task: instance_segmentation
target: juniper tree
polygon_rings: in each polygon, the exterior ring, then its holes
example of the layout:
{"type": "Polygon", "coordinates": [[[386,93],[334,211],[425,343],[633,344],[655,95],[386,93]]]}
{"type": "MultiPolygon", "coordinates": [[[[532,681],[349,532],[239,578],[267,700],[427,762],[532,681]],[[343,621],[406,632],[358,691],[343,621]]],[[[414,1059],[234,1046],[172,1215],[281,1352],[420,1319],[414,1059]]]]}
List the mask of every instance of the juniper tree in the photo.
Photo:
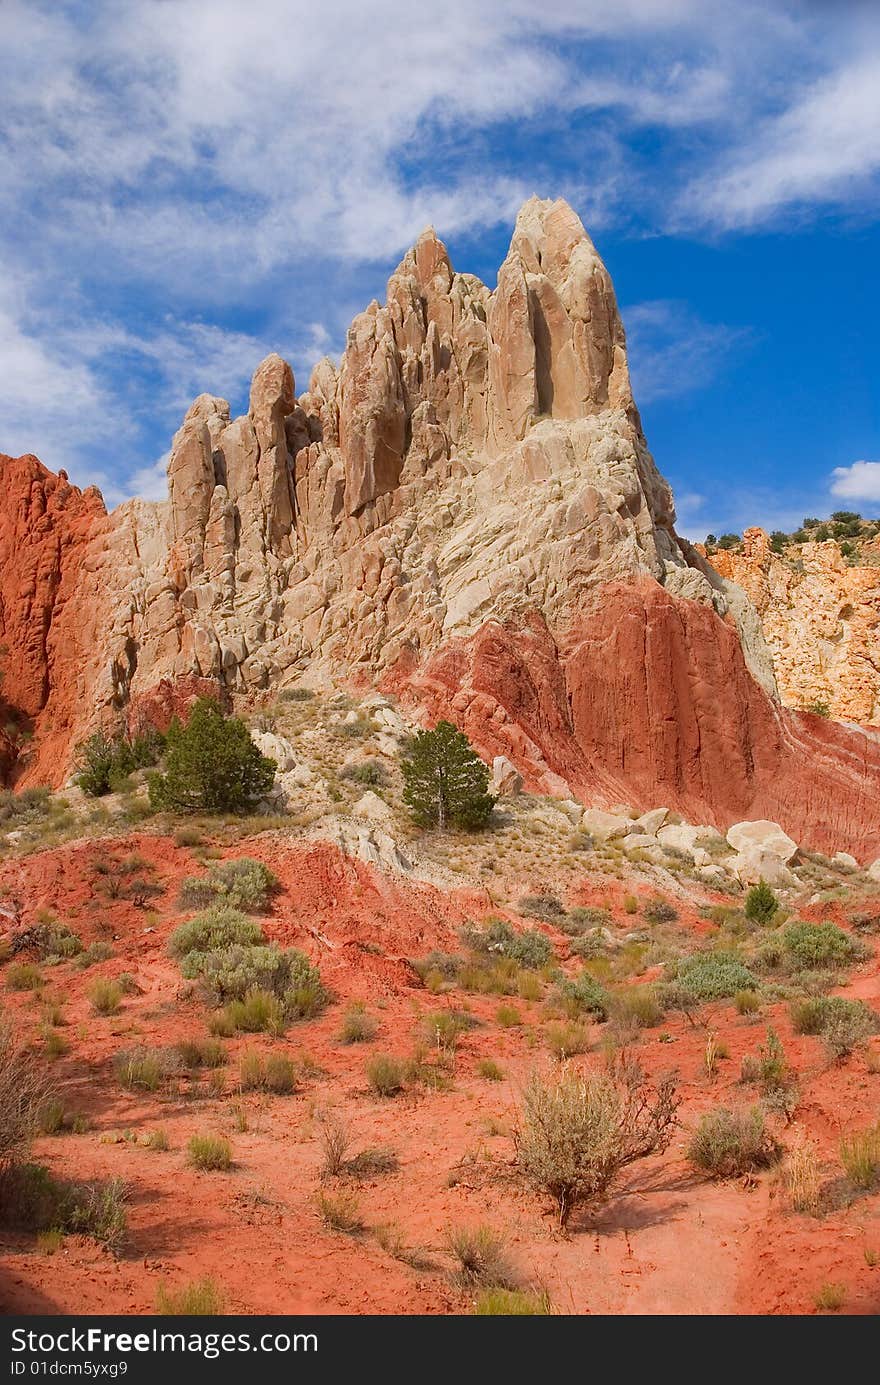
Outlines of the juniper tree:
{"type": "Polygon", "coordinates": [[[252,739],[247,726],[240,718],[226,717],[213,699],[201,698],[195,703],[185,726],[175,719],[168,731],[166,741],[165,772],[153,775],[150,781],[150,801],[154,807],[186,812],[246,811],[271,788],[275,773],[275,762],[262,754],[252,739]]]}
{"type": "Polygon", "coordinates": [[[476,828],[485,826],[496,800],[488,793],[489,771],[472,749],[466,736],[447,721],[440,721],[433,730],[417,732],[401,764],[405,785],[403,797],[420,826],[476,828]]]}

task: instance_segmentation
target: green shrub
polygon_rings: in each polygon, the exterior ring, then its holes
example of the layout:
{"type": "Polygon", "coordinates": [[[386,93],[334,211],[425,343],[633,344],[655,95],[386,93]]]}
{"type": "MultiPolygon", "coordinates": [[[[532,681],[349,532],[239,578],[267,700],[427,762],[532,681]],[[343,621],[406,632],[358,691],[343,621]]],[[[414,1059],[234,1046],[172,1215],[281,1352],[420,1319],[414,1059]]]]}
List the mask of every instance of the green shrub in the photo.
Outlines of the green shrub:
{"type": "Polygon", "coordinates": [[[404,1087],[405,1069],[401,1061],[389,1055],[379,1054],[370,1059],[366,1066],[366,1074],[370,1085],[377,1094],[384,1097],[396,1096],[404,1087]]]}
{"type": "Polygon", "coordinates": [[[68,1182],[55,1178],[43,1165],[22,1163],[9,1170],[4,1181],[3,1218],[7,1223],[36,1231],[52,1229],[65,1233],[82,1234],[111,1249],[118,1249],[127,1229],[125,1184],[118,1178],[103,1184],[68,1182]]]}
{"type": "Polygon", "coordinates": [[[218,1135],[206,1134],[193,1136],[189,1141],[187,1148],[188,1162],[194,1167],[203,1171],[228,1171],[232,1166],[231,1146],[226,1138],[218,1135]]]}
{"type": "Polygon", "coordinates": [[[185,977],[201,979],[217,1003],[233,1000],[245,1000],[249,994],[259,991],[276,996],[282,1004],[286,1016],[292,1019],[310,1017],[322,1009],[329,998],[317,970],[303,953],[295,949],[281,951],[275,944],[246,946],[237,944],[208,951],[192,951],[184,956],[180,967],[185,977]]]}
{"type": "Polygon", "coordinates": [[[768,1166],[778,1158],[779,1150],[774,1138],[767,1132],[760,1106],[744,1109],[718,1108],[703,1115],[688,1147],[688,1158],[694,1166],[719,1178],[739,1176],[768,1166]]]}
{"type": "Polygon", "coordinates": [[[679,962],[667,965],[667,973],[698,1001],[706,1001],[733,996],[739,991],[756,988],[758,982],[753,974],[735,954],[718,951],[698,953],[679,962]]]}
{"type": "Polygon", "coordinates": [[[766,1043],[761,1046],[756,1056],[747,1055],[742,1061],[742,1081],[757,1083],[765,1095],[791,1085],[792,1077],[782,1043],[773,1027],[768,1027],[766,1033],[766,1043]]]}
{"type": "Polygon", "coordinates": [[[156,1313],[165,1316],[218,1316],[224,1312],[224,1301],[222,1293],[217,1284],[210,1276],[193,1281],[177,1290],[169,1290],[164,1283],[160,1284],[156,1299],[156,1313]]]}
{"type": "Polygon", "coordinates": [[[348,1008],[345,1014],[340,1035],[342,1042],[349,1044],[369,1042],[375,1038],[378,1031],[378,1022],[374,1017],[368,1014],[362,1002],[353,1002],[348,1008]]]}
{"type": "Polygon", "coordinates": [[[563,1023],[552,1023],[546,1026],[545,1035],[548,1048],[555,1058],[563,1062],[576,1055],[588,1051],[590,1045],[588,1032],[582,1024],[569,1022],[563,1023]]]}
{"type": "Polygon", "coordinates": [[[296,1069],[292,1061],[284,1055],[276,1054],[263,1055],[252,1052],[246,1052],[240,1058],[240,1086],[242,1090],[263,1090],[279,1095],[291,1094],[296,1088],[296,1069]]]}
{"type": "Polygon", "coordinates": [[[345,766],[341,772],[341,777],[359,784],[370,787],[381,786],[387,782],[387,775],[384,767],[381,762],[375,759],[367,759],[356,764],[345,766]]]}
{"type": "Polygon", "coordinates": [[[760,997],[757,992],[750,990],[742,990],[736,992],[734,996],[734,1005],[737,1011],[741,1015],[748,1015],[757,1013],[760,1008],[760,997]]]}
{"type": "Polygon", "coordinates": [[[608,991],[585,969],[577,978],[564,978],[557,985],[553,994],[554,1001],[561,1006],[571,1018],[588,1013],[600,1020],[607,1019],[609,1003],[608,991]]]}
{"type": "Polygon", "coordinates": [[[235,1000],[209,1018],[209,1030],[218,1037],[230,1037],[238,1032],[251,1033],[265,1032],[277,1036],[285,1031],[285,1013],[282,1001],[270,992],[259,988],[252,988],[242,1000],[235,1000]]]}
{"type": "Polygon", "coordinates": [[[363,1230],[364,1223],[358,1198],[354,1192],[346,1189],[334,1195],[320,1189],[316,1196],[316,1208],[320,1219],[328,1228],[350,1234],[355,1234],[363,1230]]]}
{"type": "Polygon", "coordinates": [[[496,801],[488,792],[489,771],[472,749],[466,736],[447,721],[441,720],[433,730],[418,731],[413,738],[408,751],[400,762],[404,781],[403,801],[411,809],[416,822],[423,827],[436,826],[442,831],[449,827],[471,829],[485,827],[496,801]]]}
{"type": "Polygon", "coordinates": [[[567,915],[557,921],[557,926],[564,932],[575,938],[591,930],[598,931],[609,926],[611,919],[608,909],[597,907],[576,906],[569,910],[567,915]]]}
{"type": "Polygon", "coordinates": [[[262,754],[252,739],[246,724],[239,718],[225,716],[215,701],[203,697],[193,705],[185,727],[176,718],[169,728],[166,739],[165,772],[153,774],[150,779],[150,801],[153,808],[182,812],[246,812],[271,790],[275,775],[275,762],[262,754]]]}
{"type": "Polygon", "coordinates": [[[76,965],[83,969],[112,958],[113,952],[112,946],[106,941],[100,940],[92,943],[79,954],[76,959],[76,965]]]}
{"type": "Polygon", "coordinates": [[[183,957],[192,952],[202,953],[234,946],[253,946],[263,942],[263,933],[261,925],[227,903],[216,903],[176,928],[169,937],[168,949],[172,956],[183,957]]]}
{"type": "Polygon", "coordinates": [[[180,907],[199,907],[215,901],[224,903],[233,909],[257,912],[265,908],[269,895],[277,886],[277,878],[263,863],[252,858],[243,857],[217,863],[205,876],[188,878],[183,881],[180,893],[180,907]]]}
{"type": "Polygon", "coordinates": [[[209,1068],[214,1069],[221,1067],[228,1061],[225,1049],[215,1038],[193,1038],[179,1041],[175,1046],[182,1063],[189,1069],[209,1068]]]}
{"type": "Polygon", "coordinates": [[[151,728],[148,733],[132,738],[120,734],[109,736],[99,730],[77,747],[75,781],[87,796],[98,797],[124,788],[129,775],[136,769],[154,765],[161,754],[163,739],[160,733],[151,728]]]}
{"type": "Polygon", "coordinates": [[[770,923],[779,909],[779,903],[772,889],[768,883],[762,879],[748,891],[744,906],[744,910],[746,917],[754,922],[765,925],[770,923]]]}
{"type": "Polygon", "coordinates": [[[832,922],[816,924],[794,920],[785,926],[782,936],[786,955],[791,965],[798,969],[831,967],[845,965],[863,954],[863,947],[832,922]]]}

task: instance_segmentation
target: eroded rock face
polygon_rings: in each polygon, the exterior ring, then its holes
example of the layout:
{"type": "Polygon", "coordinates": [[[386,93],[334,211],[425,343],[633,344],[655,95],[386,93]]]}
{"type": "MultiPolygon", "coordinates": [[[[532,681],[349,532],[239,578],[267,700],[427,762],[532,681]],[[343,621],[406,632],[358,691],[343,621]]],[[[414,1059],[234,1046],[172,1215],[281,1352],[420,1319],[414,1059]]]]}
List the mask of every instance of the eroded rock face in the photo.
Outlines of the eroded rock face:
{"type": "Polygon", "coordinates": [[[880,567],[847,565],[835,541],[799,544],[797,564],[772,552],[767,534],[759,527],[744,531],[742,552],[716,551],[710,560],[717,571],[746,590],[759,613],[784,702],[801,709],[825,704],[833,718],[880,725],[880,567]]]}
{"type": "MultiPolygon", "coordinates": [[[[631,393],[623,332],[609,276],[574,212],[565,203],[531,200],[522,208],[495,291],[454,268],[434,232],[425,232],[389,279],[386,304],[373,303],[352,324],[340,366],[322,360],[298,398],[289,365],[272,355],[255,372],[247,415],[231,420],[226,401],[202,394],[189,409],[171,449],[167,503],[129,502],[106,517],[97,494],[80,495],[31,459],[7,463],[4,573],[21,534],[34,549],[27,580],[4,576],[4,620],[24,654],[9,700],[35,723],[34,751],[17,765],[18,782],[61,781],[68,770],[72,745],[95,725],[174,700],[169,688],[215,689],[235,701],[308,670],[398,692],[427,720],[442,713],[464,727],[489,758],[505,756],[531,788],[612,808],[622,801],[647,810],[662,802],[720,827],[747,816],[770,816],[796,836],[854,849],[876,837],[876,746],[853,731],[784,716],[754,604],[675,533],[673,497],[650,457],[631,393]]],[[[396,753],[396,728],[388,724],[382,750],[396,753]]]]}

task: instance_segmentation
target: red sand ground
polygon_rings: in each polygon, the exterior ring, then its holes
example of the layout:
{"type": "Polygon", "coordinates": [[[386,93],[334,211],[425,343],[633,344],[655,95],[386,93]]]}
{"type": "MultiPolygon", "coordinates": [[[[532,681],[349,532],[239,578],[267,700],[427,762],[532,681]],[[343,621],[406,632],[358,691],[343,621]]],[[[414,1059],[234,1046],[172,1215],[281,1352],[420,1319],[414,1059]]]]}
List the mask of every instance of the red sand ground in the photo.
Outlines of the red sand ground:
{"type": "MultiPolygon", "coordinates": [[[[382,877],[331,848],[267,834],[228,854],[257,856],[270,864],[282,883],[265,924],[269,937],[307,950],[338,998],[319,1019],[293,1026],[280,1041],[258,1035],[229,1041],[228,1096],[210,1097],[204,1080],[185,1080],[175,1096],[126,1092],[112,1074],[116,1050],[205,1034],[206,1010],[166,953],[167,934],[180,918],[175,899],[181,878],[197,872],[192,853],[159,836],[137,835],[110,843],[115,858],[134,851],[151,863],[164,890],[153,921],[133,904],[100,895],[95,867],[109,844],[90,840],[1,865],[0,885],[21,898],[25,924],[38,908],[50,908],[88,942],[110,937],[115,957],[84,972],[68,962],[45,970],[48,993],[64,1000],[70,1051],[52,1066],[65,1105],[89,1116],[87,1132],[39,1139],[34,1155],[62,1176],[92,1179],[122,1177],[129,1187],[129,1235],[118,1256],[73,1235],[51,1256],[37,1250],[33,1234],[6,1234],[0,1245],[0,1308],[6,1312],[153,1312],[160,1282],[176,1287],[207,1273],[220,1282],[230,1311],[284,1313],[457,1313],[469,1311],[470,1297],[452,1283],[444,1240],[448,1227],[486,1223],[505,1233],[511,1260],[525,1281],[545,1288],[562,1313],[727,1314],[814,1312],[814,1294],[827,1281],[845,1286],[845,1313],[874,1313],[880,1308],[880,1267],[870,1268],[864,1252],[880,1252],[880,1196],[862,1196],[819,1218],[786,1211],[774,1172],[741,1182],[713,1183],[695,1174],[683,1157],[688,1135],[705,1108],[753,1099],[737,1081],[743,1054],[755,1052],[772,1022],[800,1076],[802,1096],[793,1127],[779,1130],[785,1144],[801,1129],[818,1141],[830,1180],[839,1175],[839,1135],[877,1120],[880,1080],[863,1053],[830,1067],[816,1038],[793,1036],[784,1004],[767,1008],[757,1020],[738,1017],[729,1001],[700,1012],[731,1050],[714,1082],[704,1074],[705,1033],[678,1016],[643,1034],[636,1053],[650,1075],[675,1067],[682,1083],[681,1128],[666,1155],[633,1166],[598,1213],[573,1219],[568,1237],[558,1234],[548,1207],[516,1181],[510,1132],[518,1094],[531,1069],[554,1067],[541,1037],[542,1006],[514,999],[524,1024],[504,1029],[494,1019],[499,997],[428,995],[407,960],[437,947],[454,949],[460,922],[489,913],[487,899],[382,877]],[[325,1229],[314,1206],[321,1166],[318,1115],[329,1110],[346,1118],[357,1148],[381,1145],[397,1152],[400,1169],[356,1184],[366,1226],[394,1223],[407,1246],[422,1251],[425,1263],[414,1269],[383,1250],[369,1229],[357,1237],[325,1229]],[[364,1060],[374,1052],[411,1053],[420,1016],[465,1001],[482,1023],[459,1042],[453,1090],[411,1092],[388,1101],[374,1096],[365,1081],[364,1060]],[[234,1092],[235,1058],[245,1048],[309,1056],[320,1070],[286,1098],[234,1092]],[[84,990],[97,975],[133,972],[140,990],[111,1018],[92,1015],[84,990]],[[229,1173],[198,1173],[185,1164],[186,1141],[207,1130],[230,1138],[236,1165],[229,1173]],[[362,998],[381,1024],[374,1043],[346,1046],[337,1039],[345,1002],[362,998]],[[161,1128],[169,1134],[170,1150],[153,1151],[109,1134],[161,1128]],[[506,1081],[492,1084],[477,1076],[477,1062],[489,1055],[503,1066],[506,1081]],[[235,1107],[247,1111],[248,1130],[236,1129],[235,1107]]],[[[29,994],[7,992],[3,1003],[26,1033],[37,1034],[41,1008],[29,994]]],[[[877,956],[855,971],[847,993],[880,1005],[877,956]]],[[[622,923],[622,885],[585,880],[576,902],[607,900],[622,923]]],[[[603,1061],[598,1046],[575,1062],[592,1068],[603,1061]]],[[[566,939],[548,929],[564,958],[566,939]]]]}

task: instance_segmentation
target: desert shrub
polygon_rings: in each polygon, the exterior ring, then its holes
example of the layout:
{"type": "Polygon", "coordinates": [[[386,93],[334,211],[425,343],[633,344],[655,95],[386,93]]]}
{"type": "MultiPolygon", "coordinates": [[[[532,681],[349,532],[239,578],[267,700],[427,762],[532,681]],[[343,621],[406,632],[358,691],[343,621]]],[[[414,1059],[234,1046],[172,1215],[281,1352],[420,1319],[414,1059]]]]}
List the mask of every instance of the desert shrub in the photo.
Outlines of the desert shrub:
{"type": "Polygon", "coordinates": [[[452,1010],[444,1010],[426,1016],[422,1022],[422,1027],[427,1040],[441,1050],[452,1053],[456,1050],[460,1036],[475,1026],[476,1021],[464,1011],[452,1010]]]}
{"type": "Polygon", "coordinates": [[[770,923],[779,909],[779,903],[770,885],[762,879],[757,884],[751,887],[746,896],[744,910],[746,917],[754,922],[765,925],[770,923]]]}
{"type": "Polygon", "coordinates": [[[319,1138],[323,1154],[322,1172],[325,1177],[338,1177],[346,1168],[348,1155],[352,1141],[351,1129],[348,1124],[332,1113],[325,1113],[319,1119],[319,1138]]]}
{"type": "Polygon", "coordinates": [[[345,1172],[353,1177],[370,1177],[374,1175],[396,1172],[399,1167],[399,1160],[394,1152],[380,1147],[369,1147],[362,1150],[346,1161],[345,1172]]]}
{"type": "Polygon", "coordinates": [[[863,1002],[849,1000],[842,997],[815,996],[794,1000],[789,1007],[792,1025],[796,1033],[815,1035],[821,1037],[831,1057],[838,1059],[846,1056],[880,1028],[880,1017],[863,1002]]]}
{"type": "Polygon", "coordinates": [[[605,1073],[582,1074],[567,1070],[550,1083],[533,1074],[526,1088],[520,1120],[515,1135],[516,1158],[521,1172],[535,1188],[551,1197],[557,1208],[560,1226],[564,1229],[573,1210],[581,1204],[593,1204],[605,1196],[623,1167],[667,1147],[671,1139],[679,1103],[673,1078],[664,1078],[655,1089],[647,1087],[641,1074],[632,1069],[622,1082],[605,1073]]]}
{"type": "MultiPolygon", "coordinates": [[[[37,924],[29,930],[29,942],[36,951],[40,958],[51,964],[58,961],[75,957],[83,951],[82,940],[66,926],[52,919],[51,922],[37,924]]],[[[20,934],[16,942],[20,945],[23,940],[20,934]]]]}
{"type": "Polygon", "coordinates": [[[639,902],[636,896],[629,894],[623,898],[623,908],[625,913],[629,915],[633,915],[638,912],[639,902]]]}
{"type": "Polygon", "coordinates": [[[370,1085],[377,1094],[384,1097],[392,1097],[401,1091],[404,1085],[405,1072],[404,1065],[397,1059],[389,1055],[380,1054],[371,1058],[366,1065],[366,1074],[370,1085]]]}
{"type": "Polygon", "coordinates": [[[608,1015],[609,999],[607,991],[586,969],[577,978],[563,978],[554,989],[553,1000],[572,1018],[584,1014],[590,1014],[603,1021],[608,1015]]]}
{"type": "Polygon", "coordinates": [[[503,1028],[514,1027],[519,1026],[522,1022],[522,1018],[516,1007],[509,1005],[502,1005],[497,1008],[495,1015],[496,1022],[503,1028]]]}
{"type": "Polygon", "coordinates": [[[670,902],[661,898],[656,898],[649,901],[643,908],[643,916],[649,923],[656,924],[667,922],[675,922],[678,918],[678,912],[670,902]]]}
{"type": "Polygon", "coordinates": [[[477,1068],[478,1075],[488,1081],[502,1081],[505,1077],[502,1069],[496,1061],[490,1058],[486,1058],[479,1061],[477,1068]]]}
{"type": "Polygon", "coordinates": [[[300,686],[294,686],[294,687],[283,689],[279,692],[279,698],[282,701],[297,702],[304,702],[313,700],[316,695],[314,691],[306,687],[300,686]]]}
{"type": "Polygon", "coordinates": [[[231,909],[258,912],[264,908],[271,892],[277,888],[277,879],[272,871],[261,862],[252,858],[243,857],[216,863],[205,876],[188,878],[183,881],[180,893],[181,907],[198,907],[215,901],[228,905],[231,909]]]}
{"type": "Polygon", "coordinates": [[[83,1234],[111,1249],[118,1248],[126,1232],[126,1189],[121,1179],[111,1179],[107,1183],[71,1182],[55,1178],[44,1166],[37,1164],[21,1164],[11,1168],[4,1179],[3,1218],[7,1223],[37,1231],[51,1229],[66,1233],[83,1234]]]}
{"type": "Polygon", "coordinates": [[[551,1311],[550,1302],[546,1295],[508,1288],[489,1288],[480,1292],[474,1301],[473,1314],[479,1316],[526,1316],[549,1315],[551,1311]]]}
{"type": "Polygon", "coordinates": [[[224,1297],[215,1280],[209,1276],[194,1280],[176,1290],[168,1289],[164,1283],[159,1286],[156,1299],[156,1313],[165,1316],[220,1316],[224,1310],[224,1297]]]}
{"type": "Polygon", "coordinates": [[[526,1001],[533,1002],[540,1000],[543,993],[543,988],[541,982],[534,972],[522,971],[516,979],[516,992],[520,998],[526,1001]]]}
{"type": "Polygon", "coordinates": [[[316,1195],[316,1209],[320,1219],[327,1228],[351,1234],[355,1234],[363,1230],[364,1224],[359,1201],[355,1193],[346,1189],[332,1195],[321,1188],[316,1195]]]}
{"type": "Polygon", "coordinates": [[[378,1021],[367,1012],[362,1002],[353,1002],[348,1008],[344,1016],[340,1037],[342,1041],[347,1044],[370,1042],[376,1037],[378,1030],[378,1021]]]}
{"type": "Polygon", "coordinates": [[[7,987],[12,990],[23,991],[32,991],[40,989],[44,984],[44,979],[40,971],[35,965],[28,963],[13,963],[7,968],[6,979],[7,987]]]}
{"type": "Polygon", "coordinates": [[[285,1012],[281,1001],[269,991],[253,987],[242,1000],[235,1000],[209,1017],[209,1031],[217,1037],[231,1037],[238,1032],[251,1033],[267,1032],[276,1036],[284,1032],[285,1024],[285,1012]]]}
{"type": "Polygon", "coordinates": [[[162,1128],[156,1128],[148,1133],[146,1140],[146,1147],[153,1151],[160,1152],[167,1151],[170,1147],[169,1139],[166,1131],[162,1128]]]}
{"type": "Polygon", "coordinates": [[[782,934],[786,957],[790,964],[798,969],[832,967],[846,964],[863,955],[863,946],[830,921],[816,924],[794,920],[785,926],[782,934]]]}
{"type": "Polygon", "coordinates": [[[188,1162],[194,1167],[203,1171],[228,1171],[232,1165],[231,1147],[228,1140],[218,1135],[206,1134],[193,1136],[188,1142],[187,1151],[188,1162]]]}
{"type": "MultiPolygon", "coordinates": [[[[814,1303],[818,1311],[825,1312],[838,1312],[846,1300],[846,1289],[844,1285],[834,1282],[825,1282],[814,1295],[814,1303]]],[[[810,710],[815,710],[815,706],[810,710]]]]}
{"type": "Polygon", "coordinates": [[[654,987],[647,985],[625,987],[615,992],[610,1001],[610,1013],[615,1021],[632,1022],[640,1028],[649,1028],[659,1023],[663,1015],[663,1010],[654,987]]]}
{"type": "Polygon", "coordinates": [[[368,759],[358,763],[346,766],[341,771],[341,777],[364,786],[371,787],[381,786],[387,782],[387,773],[381,762],[375,759],[368,759]]]}
{"type": "Polygon", "coordinates": [[[174,1049],[137,1047],[129,1050],[121,1050],[114,1056],[114,1068],[118,1081],[127,1088],[154,1091],[180,1074],[183,1067],[182,1059],[174,1049]]]}
{"type": "Polygon", "coordinates": [[[461,936],[466,945],[479,953],[490,953],[507,959],[526,969],[537,970],[546,965],[553,956],[552,946],[548,938],[538,930],[534,929],[517,932],[505,920],[491,919],[484,925],[468,925],[462,929],[461,936]]]}
{"type": "Polygon", "coordinates": [[[554,896],[546,894],[524,896],[518,900],[517,909],[521,916],[535,918],[550,923],[558,923],[565,918],[566,912],[560,900],[554,896]]]}
{"type": "Polygon", "coordinates": [[[871,1191],[880,1179],[880,1122],[869,1129],[854,1133],[841,1139],[839,1149],[841,1162],[848,1179],[855,1187],[865,1191],[871,1191]]]}
{"type": "Polygon", "coordinates": [[[705,1001],[733,996],[739,991],[757,987],[756,977],[735,954],[718,951],[698,953],[667,966],[667,974],[698,1001],[705,1001]]]}
{"type": "Polygon", "coordinates": [[[446,1247],[456,1262],[456,1279],[464,1286],[511,1287],[513,1276],[507,1258],[504,1238],[489,1226],[480,1226],[450,1228],[446,1236],[446,1247]]]}
{"type": "Polygon", "coordinates": [[[489,771],[472,749],[466,736],[447,721],[441,720],[433,730],[417,732],[400,764],[404,780],[403,800],[411,810],[416,822],[423,827],[437,826],[441,831],[450,826],[461,828],[478,828],[486,826],[496,800],[488,793],[489,771]]]}
{"type": "Polygon", "coordinates": [[[766,1033],[766,1043],[760,1047],[756,1056],[748,1056],[743,1059],[742,1068],[742,1081],[757,1083],[765,1094],[791,1084],[792,1076],[782,1043],[777,1033],[772,1027],[768,1027],[766,1033]]]}
{"type": "Polygon", "coordinates": [[[168,950],[174,957],[183,957],[192,952],[204,952],[235,946],[255,946],[263,941],[262,927],[257,921],[249,918],[238,909],[226,903],[216,903],[176,928],[169,937],[168,950]]]}
{"type": "Polygon", "coordinates": [[[112,958],[113,954],[112,946],[107,941],[99,940],[92,943],[81,952],[76,959],[76,965],[83,969],[112,958]]]}
{"type": "Polygon", "coordinates": [[[94,1013],[107,1016],[114,1014],[119,1010],[122,999],[122,990],[118,983],[106,977],[99,977],[88,987],[87,995],[94,1013]]]}
{"type": "Polygon", "coordinates": [[[221,1043],[215,1038],[198,1038],[180,1040],[175,1046],[176,1050],[184,1066],[190,1069],[208,1068],[215,1069],[223,1066],[227,1061],[227,1054],[221,1043]]]}
{"type": "Polygon", "coordinates": [[[278,1095],[287,1095],[296,1090],[296,1069],[294,1063],[284,1055],[274,1054],[264,1055],[249,1051],[240,1056],[239,1083],[242,1090],[262,1090],[278,1095]]]}
{"type": "Polygon", "coordinates": [[[783,1186],[788,1204],[794,1211],[816,1215],[821,1207],[821,1192],[822,1186],[821,1169],[815,1143],[803,1137],[789,1151],[782,1172],[783,1186]]]}
{"type": "Polygon", "coordinates": [[[46,1077],[29,1052],[19,1044],[8,1027],[0,1023],[0,1175],[25,1154],[37,1129],[48,1098],[46,1077]]]}
{"type": "Polygon", "coordinates": [[[553,1056],[563,1062],[576,1055],[588,1051],[590,1044],[588,1031],[583,1025],[569,1021],[562,1023],[553,1023],[546,1026],[545,1035],[548,1048],[553,1056]]]}
{"type": "Polygon", "coordinates": [[[257,990],[277,997],[287,1018],[294,1019],[310,1017],[320,1012],[329,999],[318,972],[303,953],[295,949],[283,950],[274,945],[235,945],[205,951],[188,952],[181,961],[181,969],[185,977],[200,979],[216,1002],[244,1000],[257,990]]]}
{"type": "Polygon", "coordinates": [[[688,1146],[688,1158],[694,1166],[716,1177],[723,1178],[737,1176],[766,1167],[778,1158],[778,1146],[765,1127],[764,1117],[759,1106],[748,1108],[718,1108],[704,1114],[688,1146]]]}
{"type": "Polygon", "coordinates": [[[740,990],[735,993],[734,998],[734,1005],[737,1011],[741,1015],[748,1015],[757,1013],[760,1008],[760,997],[757,992],[750,990],[740,990]]]}
{"type": "Polygon", "coordinates": [[[169,728],[166,739],[165,772],[151,775],[149,789],[153,808],[182,812],[240,812],[252,809],[255,803],[270,791],[275,775],[275,762],[262,754],[252,739],[246,724],[239,718],[225,716],[215,701],[202,697],[191,708],[186,727],[175,719],[169,728]]]}

